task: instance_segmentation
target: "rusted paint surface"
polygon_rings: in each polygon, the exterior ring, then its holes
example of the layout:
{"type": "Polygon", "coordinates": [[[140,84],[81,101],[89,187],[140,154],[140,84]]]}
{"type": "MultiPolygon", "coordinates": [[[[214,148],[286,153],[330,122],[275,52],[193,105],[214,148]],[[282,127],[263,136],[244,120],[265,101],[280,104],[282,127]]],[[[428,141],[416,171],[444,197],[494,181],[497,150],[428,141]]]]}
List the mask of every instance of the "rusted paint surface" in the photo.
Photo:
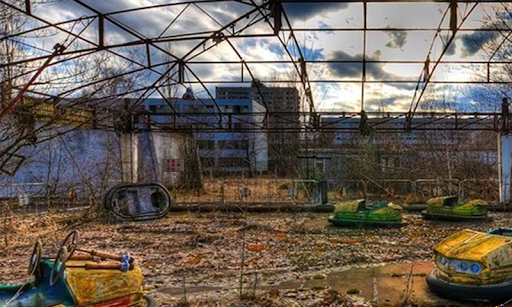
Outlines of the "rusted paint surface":
{"type": "Polygon", "coordinates": [[[429,207],[442,207],[444,204],[445,206],[448,199],[452,199],[454,197],[434,197],[436,198],[431,198],[427,200],[426,205],[429,207]]]}
{"type": "Polygon", "coordinates": [[[365,206],[364,208],[365,201],[363,200],[353,200],[344,202],[338,204],[338,206],[341,211],[352,212],[356,212],[362,210],[364,210],[365,206]]]}
{"type": "Polygon", "coordinates": [[[401,212],[402,208],[398,205],[391,203],[387,203],[383,202],[377,205],[366,208],[366,204],[365,200],[357,200],[353,201],[349,201],[338,204],[338,209],[333,217],[336,219],[348,219],[371,220],[401,220],[402,217],[401,212]]]}
{"type": "MultiPolygon", "coordinates": [[[[142,296],[143,277],[140,268],[136,267],[132,270],[127,272],[122,272],[118,270],[87,270],[83,268],[66,268],[66,279],[70,289],[79,305],[88,305],[117,299],[120,297],[135,295],[134,301],[140,300],[142,296]]],[[[100,306],[111,306],[109,305],[97,305],[100,306]]],[[[73,261],[73,263],[82,263],[73,261]]]]}
{"type": "Polygon", "coordinates": [[[485,284],[496,283],[512,277],[512,238],[504,236],[495,235],[468,230],[464,230],[454,234],[437,244],[434,248],[436,255],[440,255],[452,260],[458,260],[472,262],[481,264],[484,268],[477,274],[471,274],[457,271],[453,266],[441,264],[438,260],[436,263],[441,272],[440,277],[447,280],[458,283],[479,284],[485,284]]]}
{"type": "Polygon", "coordinates": [[[483,200],[477,199],[471,200],[465,203],[458,203],[458,199],[455,197],[438,197],[429,199],[426,203],[427,205],[427,211],[431,213],[450,214],[464,216],[483,215],[487,215],[487,209],[488,203],[483,200]]]}

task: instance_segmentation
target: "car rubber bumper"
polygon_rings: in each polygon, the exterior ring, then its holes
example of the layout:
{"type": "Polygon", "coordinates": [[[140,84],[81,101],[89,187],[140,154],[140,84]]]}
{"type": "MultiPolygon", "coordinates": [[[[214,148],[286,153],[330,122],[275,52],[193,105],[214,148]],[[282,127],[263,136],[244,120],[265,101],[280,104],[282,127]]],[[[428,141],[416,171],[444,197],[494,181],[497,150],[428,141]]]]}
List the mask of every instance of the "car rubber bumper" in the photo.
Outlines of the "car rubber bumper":
{"type": "Polygon", "coordinates": [[[345,219],[337,219],[332,216],[328,218],[328,222],[337,227],[371,227],[380,228],[378,227],[389,228],[400,227],[404,225],[403,221],[395,220],[367,220],[345,219]]]}
{"type": "Polygon", "coordinates": [[[475,285],[451,283],[438,277],[438,269],[435,269],[427,275],[426,280],[430,289],[437,293],[448,297],[465,300],[504,300],[512,298],[512,279],[501,283],[488,285],[475,285]]]}
{"type": "Polygon", "coordinates": [[[451,214],[433,213],[425,210],[421,212],[421,214],[424,219],[432,220],[453,221],[478,221],[487,220],[489,221],[493,219],[486,215],[461,215],[451,214]]]}

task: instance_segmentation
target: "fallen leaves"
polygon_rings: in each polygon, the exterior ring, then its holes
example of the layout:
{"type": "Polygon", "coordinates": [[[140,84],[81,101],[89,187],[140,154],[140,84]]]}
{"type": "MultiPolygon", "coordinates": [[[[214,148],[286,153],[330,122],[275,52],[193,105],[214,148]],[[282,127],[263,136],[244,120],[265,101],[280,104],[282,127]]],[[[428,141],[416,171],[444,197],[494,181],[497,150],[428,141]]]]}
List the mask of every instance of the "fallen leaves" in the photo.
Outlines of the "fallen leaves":
{"type": "Polygon", "coordinates": [[[335,244],[355,244],[359,243],[359,240],[348,238],[330,238],[329,237],[328,242],[335,244]]]}
{"type": "Polygon", "coordinates": [[[251,244],[247,244],[247,248],[249,251],[256,252],[260,252],[264,250],[265,248],[266,247],[262,244],[258,243],[249,243],[251,244]]]}
{"type": "MultiPolygon", "coordinates": [[[[413,214],[407,214],[406,218],[409,223],[401,229],[348,229],[327,227],[326,214],[308,214],[306,224],[302,215],[281,213],[277,214],[248,214],[248,223],[253,226],[245,227],[246,243],[246,272],[257,270],[261,272],[259,285],[275,287],[282,283],[322,272],[356,264],[369,265],[379,263],[421,260],[429,260],[432,254],[432,246],[441,239],[463,227],[459,224],[437,224],[425,222],[413,214]]],[[[217,287],[231,289],[238,283],[241,254],[240,228],[245,225],[237,214],[173,213],[161,220],[140,223],[106,224],[99,221],[80,226],[82,248],[107,250],[113,253],[129,251],[141,264],[148,288],[165,289],[173,288],[181,291],[184,275],[188,287],[217,287]]],[[[25,281],[25,267],[32,244],[40,235],[46,240],[44,248],[45,256],[53,256],[62,240],[62,235],[47,235],[56,231],[53,221],[57,215],[17,216],[11,224],[17,227],[8,229],[10,241],[9,250],[5,251],[0,268],[5,282],[25,281]]],[[[295,293],[296,297],[289,297],[290,304],[285,306],[324,306],[301,304],[312,298],[321,299],[315,291],[295,293]]],[[[226,289],[226,293],[209,299],[213,302],[221,302],[210,306],[231,306],[225,303],[233,293],[226,289]]],[[[512,219],[505,215],[495,215],[496,225],[506,225],[512,223],[512,219]]],[[[477,230],[486,230],[491,224],[481,223],[471,227],[477,230]]],[[[326,303],[335,302],[337,298],[335,293],[329,293],[326,303]]],[[[285,300],[285,293],[272,293],[272,298],[285,300]]],[[[339,301],[345,300],[345,292],[337,294],[339,301]]],[[[248,287],[253,282],[250,277],[243,285],[248,287]]],[[[268,306],[284,306],[272,301],[268,306]]]]}
{"type": "Polygon", "coordinates": [[[318,254],[320,254],[324,252],[325,251],[325,247],[321,246],[316,246],[315,248],[315,252],[318,254]]]}
{"type": "Polygon", "coordinates": [[[278,239],[276,240],[281,240],[281,241],[286,239],[287,238],[286,234],[282,233],[276,233],[278,234],[274,234],[273,238],[278,239]]]}
{"type": "Polygon", "coordinates": [[[199,265],[197,264],[201,263],[202,259],[201,257],[192,257],[194,258],[189,258],[184,260],[183,263],[186,265],[199,265]]]}

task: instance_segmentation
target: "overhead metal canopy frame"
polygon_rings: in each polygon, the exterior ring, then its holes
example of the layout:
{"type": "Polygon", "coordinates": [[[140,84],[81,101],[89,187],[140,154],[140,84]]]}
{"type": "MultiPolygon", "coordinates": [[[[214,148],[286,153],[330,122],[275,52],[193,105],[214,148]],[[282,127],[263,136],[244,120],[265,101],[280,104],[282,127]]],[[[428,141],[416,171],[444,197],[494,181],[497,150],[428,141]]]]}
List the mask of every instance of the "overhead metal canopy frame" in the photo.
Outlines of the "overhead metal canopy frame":
{"type": "MultiPolygon", "coordinates": [[[[5,41],[14,42],[24,49],[20,56],[0,65],[0,70],[12,70],[8,78],[0,81],[10,83],[20,96],[27,94],[45,100],[61,103],[68,101],[97,109],[98,114],[114,109],[119,102],[128,97],[131,103],[124,110],[134,118],[147,115],[139,108],[148,97],[160,97],[168,101],[165,88],[198,86],[216,106],[209,115],[219,120],[217,125],[209,120],[203,124],[210,125],[209,130],[227,130],[221,123],[225,119],[212,92],[210,84],[254,84],[261,95],[261,84],[297,84],[305,102],[299,113],[308,119],[299,121],[300,128],[322,130],[322,122],[309,120],[324,114],[317,110],[315,83],[360,84],[360,118],[365,110],[365,88],[371,84],[407,84],[415,89],[408,110],[397,117],[404,117],[409,130],[415,126],[410,123],[421,105],[430,84],[509,84],[509,80],[496,80],[491,77],[493,67],[512,64],[506,59],[494,59],[499,50],[511,42],[512,31],[507,24],[468,28],[464,25],[478,6],[500,7],[511,16],[505,1],[449,0],[354,0],[334,1],[266,0],[221,0],[179,1],[107,11],[101,11],[95,1],[73,0],[70,5],[88,13],[78,18],[56,22],[38,12],[42,5],[30,0],[0,0],[0,10],[26,16],[27,21],[22,27],[0,34],[0,44],[5,41]],[[445,7],[437,27],[371,27],[368,20],[372,4],[439,3],[445,7]],[[369,33],[378,32],[434,32],[425,60],[380,60],[368,55],[369,33]],[[361,5],[362,27],[295,27],[285,5],[321,3],[361,5]],[[298,34],[310,32],[357,32],[362,34],[362,58],[318,59],[308,57],[306,43],[300,41],[298,34]],[[458,33],[498,31],[500,43],[487,60],[445,60],[458,33]],[[276,38],[284,58],[277,60],[251,60],[237,44],[238,40],[276,38]],[[485,67],[487,77],[483,80],[436,80],[433,75],[440,65],[477,65],[485,67]],[[127,23],[125,16],[138,12],[171,9],[175,9],[166,21],[163,32],[149,35],[140,28],[144,21],[133,24],[127,23]],[[416,65],[423,67],[416,79],[396,79],[386,75],[369,77],[370,66],[387,64],[416,65]],[[359,78],[311,77],[311,66],[327,64],[339,64],[362,65],[359,78]],[[69,65],[80,62],[89,65],[104,65],[104,71],[92,77],[65,76],[66,71],[74,68],[69,65]],[[259,66],[289,66],[292,73],[277,79],[260,79],[254,71],[259,66]],[[201,31],[173,31],[173,27],[192,10],[204,18],[196,18],[197,25],[204,24],[201,31]],[[219,65],[240,67],[228,77],[218,80],[211,80],[201,75],[204,70],[219,65]],[[227,22],[221,21],[208,9],[219,3],[237,6],[237,15],[227,22]],[[235,58],[212,60],[205,56],[219,45],[228,46],[235,58]],[[29,80],[40,75],[42,67],[54,73],[65,85],[53,86],[51,77],[44,80],[29,80]],[[131,86],[119,88],[113,85],[120,80],[131,80],[131,86]],[[93,56],[109,56],[110,67],[93,56]],[[48,50],[43,46],[57,43],[60,51],[48,50]],[[434,50],[439,43],[443,46],[440,53],[434,50]],[[180,44],[180,53],[171,47],[180,44]],[[64,36],[65,41],[57,41],[64,36]]],[[[266,120],[279,117],[278,112],[270,112],[262,94],[266,120]]],[[[19,101],[14,100],[3,106],[2,114],[10,112],[10,107],[19,101]]],[[[501,114],[479,113],[478,118],[495,118],[501,114]]],[[[105,129],[116,129],[106,121],[98,127],[105,129]]],[[[167,125],[160,130],[175,131],[180,127],[167,125]]],[[[172,108],[174,116],[187,116],[172,108]]],[[[440,114],[441,119],[448,115],[440,114]]]]}

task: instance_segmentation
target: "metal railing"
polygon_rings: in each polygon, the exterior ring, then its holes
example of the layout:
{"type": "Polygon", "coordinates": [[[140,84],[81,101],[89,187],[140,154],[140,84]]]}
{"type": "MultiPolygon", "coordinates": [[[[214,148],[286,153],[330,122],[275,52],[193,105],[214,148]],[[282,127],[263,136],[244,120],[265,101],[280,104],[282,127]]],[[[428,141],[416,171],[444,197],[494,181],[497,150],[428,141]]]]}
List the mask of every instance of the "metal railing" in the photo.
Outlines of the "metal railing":
{"type": "Polygon", "coordinates": [[[432,197],[447,195],[455,195],[462,199],[479,198],[491,202],[497,201],[499,197],[499,187],[497,179],[466,179],[462,180],[456,179],[420,179],[416,180],[402,179],[393,179],[385,180],[380,179],[378,180],[345,180],[329,181],[329,201],[345,200],[357,198],[381,199],[395,199],[410,203],[421,203],[432,197]]]}
{"type": "Polygon", "coordinates": [[[84,184],[80,182],[61,182],[57,184],[49,185],[45,183],[38,182],[36,183],[0,183],[0,201],[2,206],[7,207],[18,213],[42,213],[50,210],[61,211],[69,211],[74,209],[87,207],[94,203],[94,196],[90,194],[90,189],[84,184]]]}
{"type": "Polygon", "coordinates": [[[317,202],[317,182],[313,180],[275,179],[259,179],[221,180],[208,180],[203,182],[203,188],[195,190],[175,189],[171,189],[174,203],[185,204],[213,204],[240,203],[240,202],[268,204],[304,204],[317,202]]]}
{"type": "MultiPolygon", "coordinates": [[[[327,193],[329,202],[334,202],[360,198],[388,200],[395,200],[408,203],[424,203],[428,198],[445,195],[455,195],[462,199],[479,198],[493,203],[498,200],[499,190],[498,181],[493,179],[467,179],[463,180],[427,179],[409,180],[405,179],[371,180],[344,179],[327,181],[327,193]]],[[[238,204],[243,203],[269,205],[295,204],[299,205],[314,204],[320,204],[319,187],[320,182],[312,180],[255,178],[235,180],[231,179],[205,180],[202,184],[202,188],[194,189],[187,189],[171,188],[172,200],[173,205],[206,204],[238,204]]],[[[64,182],[59,184],[57,188],[50,187],[43,183],[32,183],[0,184],[0,201],[14,210],[21,213],[41,213],[49,210],[64,211],[90,206],[94,201],[89,189],[83,183],[75,183],[64,182]]],[[[96,197],[100,196],[99,191],[95,191],[96,197]]]]}

